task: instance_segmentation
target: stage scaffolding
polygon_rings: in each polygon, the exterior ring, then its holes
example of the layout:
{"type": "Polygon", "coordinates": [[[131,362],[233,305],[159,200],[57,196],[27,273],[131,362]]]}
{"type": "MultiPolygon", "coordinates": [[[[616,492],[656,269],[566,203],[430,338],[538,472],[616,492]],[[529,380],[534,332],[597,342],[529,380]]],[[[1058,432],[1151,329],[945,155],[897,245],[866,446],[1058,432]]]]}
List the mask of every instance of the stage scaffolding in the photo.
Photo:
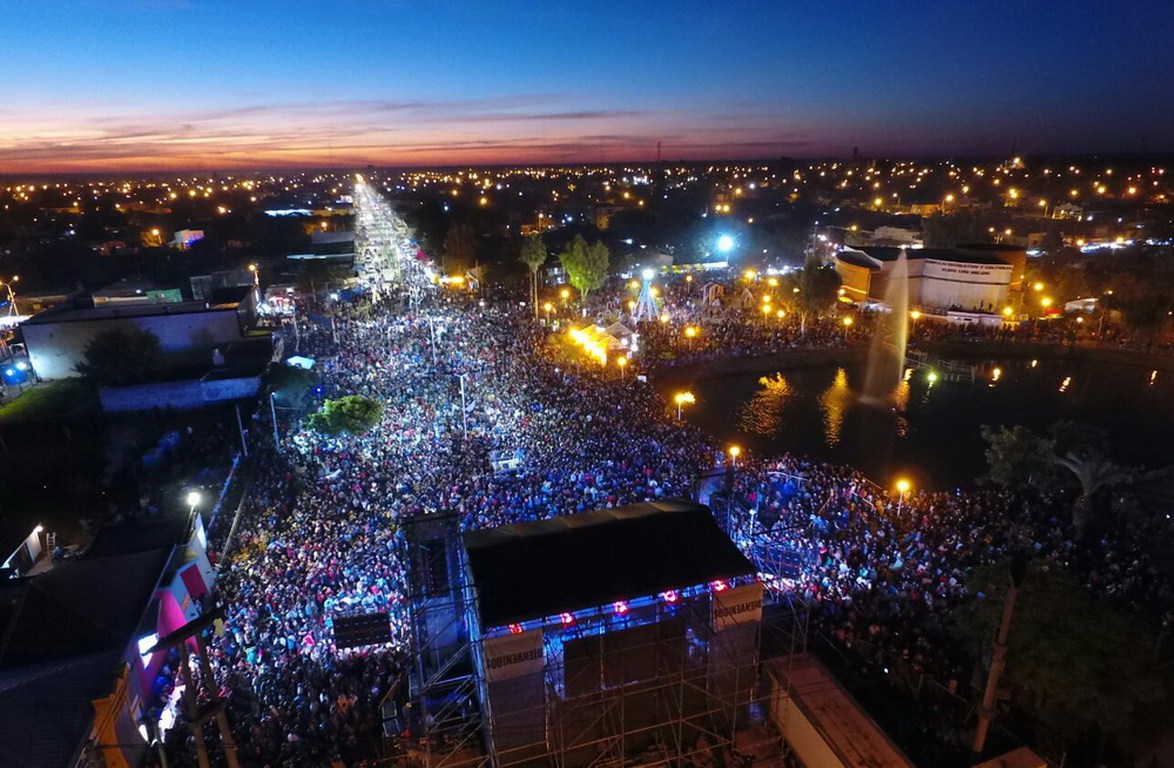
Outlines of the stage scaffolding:
{"type": "Polygon", "coordinates": [[[511,637],[539,632],[543,662],[539,669],[507,680],[489,683],[483,667],[493,656],[484,650],[502,635],[491,629],[477,654],[484,703],[483,723],[495,766],[556,766],[566,768],[672,763],[721,764],[732,759],[735,729],[747,723],[758,691],[758,619],[714,630],[710,584],[678,591],[670,604],[662,594],[628,602],[620,610],[615,603],[546,620],[511,637]]]}
{"type": "Polygon", "coordinates": [[[506,625],[484,627],[464,548],[457,543],[457,522],[452,515],[428,515],[403,523],[407,543],[414,656],[410,706],[403,707],[404,747],[411,761],[427,766],[547,766],[566,768],[662,764],[729,765],[734,756],[734,732],[749,722],[759,703],[759,639],[763,589],[747,567],[743,575],[678,588],[506,625]]]}

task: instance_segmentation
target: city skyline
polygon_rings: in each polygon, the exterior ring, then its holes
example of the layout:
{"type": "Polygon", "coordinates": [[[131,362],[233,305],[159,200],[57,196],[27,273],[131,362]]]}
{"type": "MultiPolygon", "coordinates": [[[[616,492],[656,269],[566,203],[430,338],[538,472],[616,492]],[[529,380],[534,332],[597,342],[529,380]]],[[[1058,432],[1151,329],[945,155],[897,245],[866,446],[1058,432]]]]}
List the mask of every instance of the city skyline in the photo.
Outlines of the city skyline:
{"type": "Polygon", "coordinates": [[[674,160],[849,156],[857,146],[864,155],[925,156],[1066,153],[1174,152],[1174,109],[1165,75],[1174,67],[1174,52],[1162,44],[1174,21],[1169,5],[1147,1],[1109,9],[1093,2],[901,5],[879,12],[856,2],[806,6],[756,2],[734,9],[708,3],[644,3],[640,8],[579,5],[534,8],[522,3],[435,2],[425,9],[408,2],[345,3],[326,10],[307,3],[253,2],[245,9],[217,0],[71,0],[9,9],[0,42],[8,54],[4,79],[9,97],[0,109],[0,169],[7,173],[315,167],[646,161],[657,155],[674,160]]]}

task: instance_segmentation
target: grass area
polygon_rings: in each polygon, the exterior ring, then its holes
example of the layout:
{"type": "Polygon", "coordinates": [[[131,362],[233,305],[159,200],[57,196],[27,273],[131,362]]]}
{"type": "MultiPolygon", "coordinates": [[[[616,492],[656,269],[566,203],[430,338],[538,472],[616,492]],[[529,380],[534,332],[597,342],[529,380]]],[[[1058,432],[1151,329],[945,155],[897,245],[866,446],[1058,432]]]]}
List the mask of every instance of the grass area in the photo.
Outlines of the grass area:
{"type": "Polygon", "coordinates": [[[60,422],[88,420],[102,413],[96,390],[90,383],[81,379],[64,379],[39,384],[0,407],[0,425],[10,425],[40,422],[60,422]]]}

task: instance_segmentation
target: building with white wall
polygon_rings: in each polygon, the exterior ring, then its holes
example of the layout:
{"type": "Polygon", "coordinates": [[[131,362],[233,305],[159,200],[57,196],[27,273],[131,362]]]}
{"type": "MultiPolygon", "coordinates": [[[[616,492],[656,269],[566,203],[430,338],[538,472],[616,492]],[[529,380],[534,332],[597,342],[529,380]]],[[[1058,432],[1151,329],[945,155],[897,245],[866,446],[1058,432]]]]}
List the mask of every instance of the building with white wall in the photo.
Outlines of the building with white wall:
{"type": "Polygon", "coordinates": [[[102,332],[118,328],[132,327],[150,332],[157,336],[168,363],[175,366],[211,364],[214,350],[224,351],[228,346],[255,337],[256,316],[255,292],[248,287],[218,292],[213,301],[195,301],[127,306],[95,305],[86,298],[62,304],[36,315],[20,325],[33,371],[42,379],[57,379],[77,376],[76,365],[83,361],[87,342],[102,332]]]}
{"type": "Polygon", "coordinates": [[[1008,301],[1012,284],[1017,278],[1013,264],[999,252],[974,249],[944,249],[877,247],[866,246],[855,249],[846,249],[835,256],[835,266],[846,287],[847,295],[855,300],[885,301],[889,284],[901,254],[905,255],[908,283],[908,302],[911,307],[998,312],[1008,301]]]}

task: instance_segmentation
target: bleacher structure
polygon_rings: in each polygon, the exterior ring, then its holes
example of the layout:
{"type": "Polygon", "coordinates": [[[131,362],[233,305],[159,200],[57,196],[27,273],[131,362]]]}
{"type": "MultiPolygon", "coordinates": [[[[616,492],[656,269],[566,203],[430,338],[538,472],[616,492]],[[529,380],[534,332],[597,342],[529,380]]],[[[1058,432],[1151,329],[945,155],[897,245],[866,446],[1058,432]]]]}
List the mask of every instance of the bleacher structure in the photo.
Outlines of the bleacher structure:
{"type": "Polygon", "coordinates": [[[764,592],[753,565],[723,533],[706,507],[683,500],[640,504],[467,533],[458,539],[454,515],[425,515],[404,523],[410,566],[410,609],[415,655],[409,698],[395,723],[405,748],[418,764],[579,768],[637,763],[722,764],[733,757],[734,731],[747,721],[757,689],[758,644],[764,592]]]}

